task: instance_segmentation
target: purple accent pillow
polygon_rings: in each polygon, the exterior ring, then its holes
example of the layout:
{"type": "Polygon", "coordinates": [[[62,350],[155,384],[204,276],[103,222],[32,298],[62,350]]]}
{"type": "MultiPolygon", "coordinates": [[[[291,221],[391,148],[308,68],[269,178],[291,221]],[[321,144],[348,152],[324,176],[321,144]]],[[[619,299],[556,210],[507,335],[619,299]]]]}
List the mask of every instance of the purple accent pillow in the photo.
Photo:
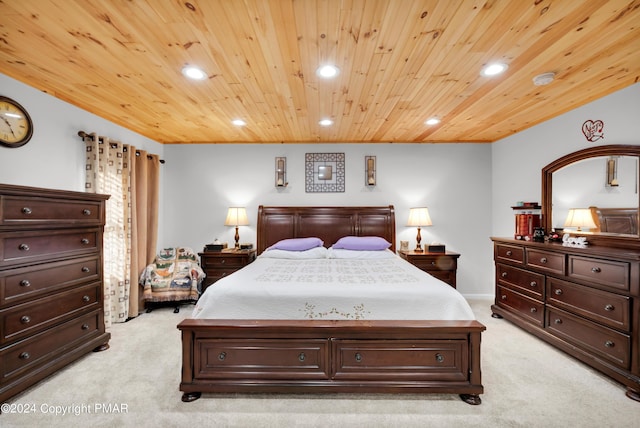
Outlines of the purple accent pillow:
{"type": "Polygon", "coordinates": [[[335,249],[359,250],[364,251],[385,250],[389,248],[392,244],[387,241],[383,238],[375,236],[364,236],[360,237],[352,236],[347,236],[340,239],[331,247],[335,249]]]}
{"type": "Polygon", "coordinates": [[[267,250],[276,249],[292,251],[303,251],[322,246],[324,242],[320,239],[315,237],[310,237],[306,238],[298,238],[284,239],[269,247],[267,250]]]}

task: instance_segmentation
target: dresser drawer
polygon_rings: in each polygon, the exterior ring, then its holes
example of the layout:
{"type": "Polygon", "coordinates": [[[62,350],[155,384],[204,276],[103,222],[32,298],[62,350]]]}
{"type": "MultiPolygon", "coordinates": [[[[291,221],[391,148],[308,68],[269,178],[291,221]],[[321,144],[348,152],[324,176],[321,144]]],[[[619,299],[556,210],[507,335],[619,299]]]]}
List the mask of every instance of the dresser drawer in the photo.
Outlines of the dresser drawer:
{"type": "Polygon", "coordinates": [[[544,300],[545,284],[545,277],[544,275],[532,272],[506,265],[500,264],[496,264],[496,283],[516,290],[524,294],[539,300],[544,300]]]}
{"type": "Polygon", "coordinates": [[[497,292],[496,301],[498,305],[515,313],[528,321],[541,327],[544,325],[544,306],[542,302],[531,298],[504,287],[498,285],[497,292]]]}
{"type": "Polygon", "coordinates": [[[258,339],[254,340],[214,339],[199,339],[194,346],[200,352],[195,358],[194,374],[197,379],[247,378],[251,380],[289,378],[293,375],[300,379],[327,379],[329,375],[328,358],[328,341],[324,339],[299,340],[295,339],[258,339]]]}
{"type": "Polygon", "coordinates": [[[102,246],[100,228],[92,228],[88,229],[76,229],[52,231],[4,233],[0,235],[0,266],[44,260],[57,257],[92,252],[98,252],[102,246]]]}
{"type": "Polygon", "coordinates": [[[374,375],[376,379],[403,380],[427,380],[433,378],[439,380],[465,381],[468,374],[468,351],[466,341],[409,340],[351,340],[333,339],[332,343],[334,364],[332,377],[337,380],[347,380],[370,379],[374,375]]]}
{"type": "Polygon", "coordinates": [[[565,275],[565,256],[564,254],[545,251],[531,248],[526,248],[526,265],[528,268],[532,268],[560,275],[565,275]]]}
{"type": "Polygon", "coordinates": [[[494,254],[496,261],[505,261],[520,264],[524,264],[524,248],[519,246],[515,246],[502,244],[496,244],[495,247],[495,254],[494,254]]]}
{"type": "Polygon", "coordinates": [[[457,270],[457,259],[453,257],[441,256],[431,256],[427,257],[419,257],[411,258],[411,263],[420,269],[428,272],[441,271],[448,271],[457,270]]]}
{"type": "Polygon", "coordinates": [[[0,311],[0,328],[2,333],[0,337],[0,343],[5,343],[25,336],[70,317],[81,311],[97,308],[102,303],[100,285],[93,284],[25,303],[0,311]]]}
{"type": "Polygon", "coordinates": [[[575,313],[611,327],[628,331],[630,328],[630,298],[585,286],[564,281],[553,278],[548,278],[547,303],[575,313]]]}
{"type": "Polygon", "coordinates": [[[46,363],[58,354],[62,354],[76,346],[78,342],[82,342],[100,334],[100,330],[103,319],[97,311],[72,320],[12,345],[0,349],[0,369],[3,383],[8,378],[26,372],[33,372],[38,364],[46,363]]]}
{"type": "Polygon", "coordinates": [[[622,368],[628,369],[630,362],[630,336],[588,321],[558,309],[548,308],[546,325],[549,332],[579,347],[588,352],[610,361],[622,368]]]}
{"type": "Polygon", "coordinates": [[[39,224],[45,224],[49,227],[59,224],[67,224],[98,225],[102,224],[101,202],[97,201],[93,202],[87,201],[74,201],[66,199],[9,196],[1,196],[0,201],[0,225],[31,226],[39,224]]]}
{"type": "Polygon", "coordinates": [[[630,264],[626,262],[605,260],[597,258],[584,257],[578,256],[569,256],[569,263],[568,276],[571,278],[588,281],[607,286],[620,290],[628,291],[630,288],[630,283],[629,279],[630,273],[630,264]]]}
{"type": "Polygon", "coordinates": [[[68,287],[99,280],[101,276],[100,267],[100,260],[98,256],[92,256],[68,261],[48,263],[0,272],[0,307],[28,299],[30,299],[68,287]]]}

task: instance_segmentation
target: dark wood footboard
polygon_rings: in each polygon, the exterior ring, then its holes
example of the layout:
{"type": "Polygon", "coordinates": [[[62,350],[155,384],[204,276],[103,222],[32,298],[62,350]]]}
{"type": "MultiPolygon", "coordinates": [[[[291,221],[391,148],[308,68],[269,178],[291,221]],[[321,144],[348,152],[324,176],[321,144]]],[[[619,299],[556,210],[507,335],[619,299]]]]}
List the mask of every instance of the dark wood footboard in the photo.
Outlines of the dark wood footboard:
{"type": "Polygon", "coordinates": [[[206,320],[186,319],[178,325],[182,335],[183,356],[181,389],[184,401],[194,401],[201,393],[258,392],[297,393],[314,392],[368,393],[455,393],[471,404],[480,404],[479,394],[483,393],[480,358],[481,333],[486,328],[477,321],[345,321],[290,320],[206,320]]]}

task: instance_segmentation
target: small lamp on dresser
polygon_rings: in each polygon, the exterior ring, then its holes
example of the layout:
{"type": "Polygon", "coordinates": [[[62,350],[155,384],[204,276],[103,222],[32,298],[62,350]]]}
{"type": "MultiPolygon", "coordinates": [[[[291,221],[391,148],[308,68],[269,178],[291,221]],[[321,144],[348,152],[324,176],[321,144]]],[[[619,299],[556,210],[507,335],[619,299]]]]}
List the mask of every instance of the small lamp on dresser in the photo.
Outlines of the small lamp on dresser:
{"type": "Polygon", "coordinates": [[[417,243],[416,247],[414,251],[417,252],[423,252],[421,245],[421,239],[420,228],[423,227],[432,225],[428,209],[427,207],[420,207],[416,208],[410,208],[409,217],[408,221],[407,226],[417,227],[417,235],[416,239],[417,243]]]}
{"type": "Polygon", "coordinates": [[[235,226],[235,248],[238,249],[240,248],[238,226],[244,226],[249,225],[246,209],[243,207],[230,207],[228,211],[227,216],[225,222],[225,226],[235,226]]]}
{"type": "Polygon", "coordinates": [[[590,208],[573,208],[570,209],[566,220],[563,227],[573,227],[577,228],[575,232],[583,232],[582,228],[592,229],[596,229],[598,227],[595,223],[590,208]]]}

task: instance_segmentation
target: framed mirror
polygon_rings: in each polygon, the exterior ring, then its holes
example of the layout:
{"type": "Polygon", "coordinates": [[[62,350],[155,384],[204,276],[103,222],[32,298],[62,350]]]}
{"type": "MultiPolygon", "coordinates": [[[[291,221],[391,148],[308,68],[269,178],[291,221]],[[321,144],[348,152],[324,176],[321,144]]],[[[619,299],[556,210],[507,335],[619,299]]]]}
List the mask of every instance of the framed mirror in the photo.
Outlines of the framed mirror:
{"type": "Polygon", "coordinates": [[[640,226],[639,222],[640,198],[639,194],[640,180],[640,146],[626,145],[607,145],[588,148],[564,156],[542,168],[542,204],[543,226],[548,233],[553,229],[563,229],[570,209],[588,209],[594,223],[579,231],[574,227],[565,228],[562,233],[586,235],[589,242],[597,245],[614,246],[630,248],[640,248],[640,226]]]}

